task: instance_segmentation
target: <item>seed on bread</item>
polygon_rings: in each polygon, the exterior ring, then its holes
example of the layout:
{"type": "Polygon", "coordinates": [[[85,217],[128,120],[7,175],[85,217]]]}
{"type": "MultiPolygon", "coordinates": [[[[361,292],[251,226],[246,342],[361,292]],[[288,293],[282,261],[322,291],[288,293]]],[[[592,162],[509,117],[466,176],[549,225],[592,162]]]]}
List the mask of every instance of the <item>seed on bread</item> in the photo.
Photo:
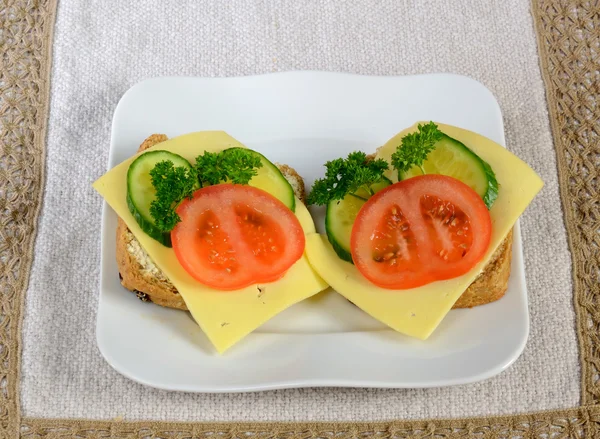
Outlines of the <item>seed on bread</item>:
{"type": "Polygon", "coordinates": [[[151,302],[150,298],[149,297],[146,293],[141,292],[137,290],[133,290],[137,297],[139,299],[143,302],[151,302]]]}

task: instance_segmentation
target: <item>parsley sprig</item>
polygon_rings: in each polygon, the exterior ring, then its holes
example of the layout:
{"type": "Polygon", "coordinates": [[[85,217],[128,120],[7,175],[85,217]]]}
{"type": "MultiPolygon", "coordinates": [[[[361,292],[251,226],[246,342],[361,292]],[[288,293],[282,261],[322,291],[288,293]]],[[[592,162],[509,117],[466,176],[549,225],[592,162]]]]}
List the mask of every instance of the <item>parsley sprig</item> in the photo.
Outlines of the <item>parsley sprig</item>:
{"type": "Polygon", "coordinates": [[[326,177],[315,182],[307,201],[310,204],[324,205],[333,200],[341,200],[348,194],[352,195],[365,200],[373,194],[372,185],[382,180],[384,171],[388,169],[388,164],[385,160],[381,159],[376,160],[368,158],[364,152],[354,152],[349,154],[346,159],[339,158],[326,163],[326,177]]]}
{"type": "Polygon", "coordinates": [[[247,184],[257,173],[257,169],[262,166],[260,156],[248,150],[241,148],[230,148],[217,153],[206,152],[202,155],[197,157],[195,167],[199,180],[203,187],[209,185],[215,185],[226,181],[235,184],[247,184]]]}
{"type": "MultiPolygon", "coordinates": [[[[330,161],[325,164],[326,170],[325,178],[316,180],[307,201],[311,204],[323,205],[333,200],[340,200],[349,194],[365,200],[374,195],[372,186],[385,178],[384,173],[388,168],[388,163],[382,159],[373,160],[368,158],[364,152],[353,152],[345,159],[338,159],[330,161]]],[[[417,165],[425,175],[423,164],[429,153],[435,149],[435,145],[444,135],[432,121],[425,125],[419,124],[417,131],[403,137],[401,143],[391,157],[391,165],[399,174],[417,165]]]]}
{"type": "Polygon", "coordinates": [[[170,232],[180,220],[179,216],[175,211],[176,204],[185,198],[190,197],[193,192],[198,186],[197,172],[194,168],[178,167],[174,166],[173,161],[168,160],[157,163],[150,172],[151,181],[156,191],[156,196],[150,206],[150,214],[154,218],[155,224],[162,232],[170,232]]]}
{"type": "Polygon", "coordinates": [[[418,166],[424,175],[426,173],[423,167],[423,163],[429,153],[435,149],[435,144],[442,138],[443,134],[434,122],[430,122],[426,125],[418,124],[418,131],[407,135],[402,138],[401,144],[391,156],[391,165],[397,170],[399,174],[406,171],[414,166],[418,166]]]}
{"type": "Polygon", "coordinates": [[[173,162],[168,160],[157,163],[150,172],[151,181],[156,191],[155,198],[150,205],[150,213],[159,229],[164,232],[170,232],[181,219],[175,210],[178,204],[185,198],[190,198],[195,190],[201,187],[227,182],[235,184],[247,184],[257,173],[257,169],[262,166],[260,156],[242,148],[230,148],[217,153],[206,152],[196,158],[196,163],[190,168],[174,166],[173,162]]]}

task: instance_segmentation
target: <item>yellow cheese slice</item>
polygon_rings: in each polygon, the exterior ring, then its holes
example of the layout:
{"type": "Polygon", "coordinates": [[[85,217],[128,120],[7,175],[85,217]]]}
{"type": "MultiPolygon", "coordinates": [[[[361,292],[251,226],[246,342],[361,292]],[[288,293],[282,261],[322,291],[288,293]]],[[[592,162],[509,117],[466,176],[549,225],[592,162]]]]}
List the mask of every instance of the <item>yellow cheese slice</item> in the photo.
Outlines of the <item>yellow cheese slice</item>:
{"type": "MultiPolygon", "coordinates": [[[[435,282],[418,288],[403,290],[390,290],[377,287],[364,278],[353,264],[343,261],[338,257],[325,236],[314,234],[307,237],[307,255],[312,266],[331,287],[372,316],[399,332],[422,339],[428,338],[451,308],[456,301],[483,269],[498,246],[537,193],[542,189],[543,182],[528,165],[500,145],[476,133],[448,125],[438,124],[440,130],[463,143],[492,166],[499,184],[499,194],[490,211],[492,222],[492,234],[490,246],[485,256],[469,273],[453,279],[435,282]]],[[[411,127],[399,133],[378,150],[377,157],[385,159],[390,163],[391,155],[401,143],[402,136],[417,130],[417,123],[411,127]]],[[[396,173],[390,171],[387,176],[396,183],[397,179],[396,173]]]]}
{"type": "MultiPolygon", "coordinates": [[[[128,167],[137,155],[116,166],[96,181],[93,186],[103,197],[119,217],[123,219],[131,231],[154,262],[164,273],[178,290],[195,320],[219,352],[223,352],[269,319],[292,305],[321,291],[329,286],[312,270],[305,255],[290,268],[283,278],[275,282],[251,286],[233,291],[219,291],[205,286],[191,277],[179,263],[172,249],[162,245],[144,233],[130,213],[126,203],[126,176],[128,167]]],[[[225,132],[195,132],[174,138],[150,148],[149,150],[166,150],[176,153],[193,162],[196,157],[206,151],[217,152],[230,147],[245,147],[225,132]]],[[[304,204],[297,199],[295,213],[306,235],[315,232],[314,222],[304,204]]]]}

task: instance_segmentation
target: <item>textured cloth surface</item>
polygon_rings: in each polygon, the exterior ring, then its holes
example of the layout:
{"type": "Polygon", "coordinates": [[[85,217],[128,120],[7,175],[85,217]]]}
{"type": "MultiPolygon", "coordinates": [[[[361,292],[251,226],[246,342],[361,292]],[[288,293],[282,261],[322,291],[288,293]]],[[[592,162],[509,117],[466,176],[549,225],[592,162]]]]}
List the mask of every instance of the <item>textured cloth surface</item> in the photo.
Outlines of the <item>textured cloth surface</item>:
{"type": "Polygon", "coordinates": [[[487,2],[456,0],[409,2],[367,0],[362,2],[268,0],[135,2],[135,6],[115,0],[82,2],[60,1],[56,28],[47,157],[47,181],[24,320],[21,401],[25,416],[189,420],[362,420],[490,415],[575,406],[579,401],[579,370],[572,301],[571,267],[559,199],[556,166],[528,1],[487,2]],[[410,390],[306,389],[251,394],[197,395],[158,391],[133,383],[112,370],[99,354],[95,341],[95,317],[100,260],[100,230],[101,200],[91,189],[91,182],[106,170],[112,114],[120,96],[133,84],[148,77],[167,75],[230,76],[300,69],[326,70],[379,75],[452,72],[471,76],[485,84],[497,97],[503,111],[508,148],[533,166],[547,184],[521,220],[532,323],[529,341],[521,358],[503,374],[482,383],[444,389],[410,390]]]}

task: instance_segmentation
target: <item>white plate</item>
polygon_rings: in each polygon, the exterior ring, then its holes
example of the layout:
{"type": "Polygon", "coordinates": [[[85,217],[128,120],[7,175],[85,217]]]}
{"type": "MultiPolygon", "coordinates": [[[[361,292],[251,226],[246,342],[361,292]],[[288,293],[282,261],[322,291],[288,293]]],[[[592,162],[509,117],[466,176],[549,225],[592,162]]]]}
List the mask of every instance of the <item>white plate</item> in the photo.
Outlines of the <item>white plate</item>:
{"type": "MultiPolygon", "coordinates": [[[[230,392],[317,386],[379,387],[428,387],[454,385],[486,379],[506,369],[522,352],[528,335],[529,321],[519,225],[515,228],[512,272],[506,297],[494,303],[469,310],[452,310],[428,341],[420,341],[395,333],[354,307],[335,292],[327,292],[294,306],[268,322],[222,356],[218,356],[189,314],[142,302],[120,285],[115,257],[116,215],[104,204],[102,228],[102,260],[97,332],[98,347],[111,366],[130,379],[158,388],[196,392],[230,392]]],[[[164,133],[171,137],[198,130],[224,130],[246,145],[265,154],[270,160],[294,166],[309,184],[322,175],[324,162],[359,149],[370,153],[400,130],[419,120],[434,120],[472,130],[504,145],[502,116],[497,101],[483,85],[466,77],[443,74],[403,77],[371,77],[319,72],[291,72],[239,78],[164,78],[147,80],[131,88],[119,102],[113,120],[109,168],[134,154],[142,139],[153,133],[164,133]]],[[[321,212],[316,212],[318,228],[322,222],[321,212]]]]}

